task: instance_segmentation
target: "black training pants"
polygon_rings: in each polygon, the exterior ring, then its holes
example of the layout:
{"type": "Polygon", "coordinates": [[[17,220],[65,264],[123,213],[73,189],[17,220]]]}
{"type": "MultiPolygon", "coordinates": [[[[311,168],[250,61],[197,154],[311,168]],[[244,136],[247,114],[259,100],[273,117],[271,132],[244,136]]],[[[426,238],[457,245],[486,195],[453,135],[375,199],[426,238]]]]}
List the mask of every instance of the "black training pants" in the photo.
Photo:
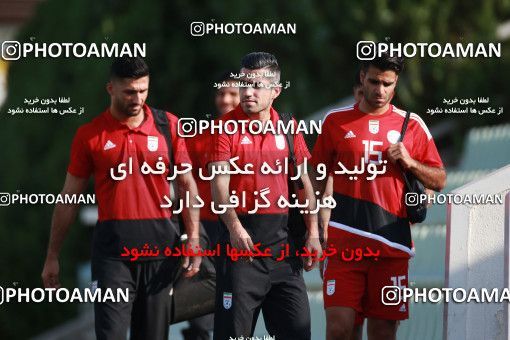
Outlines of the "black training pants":
{"type": "Polygon", "coordinates": [[[253,336],[259,312],[262,311],[268,334],[280,340],[305,340],[311,339],[309,303],[302,272],[301,258],[289,258],[279,262],[271,258],[254,258],[252,263],[246,259],[232,260],[226,256],[225,247],[222,247],[222,252],[217,264],[216,304],[214,330],[214,340],[227,340],[231,337],[253,336]]]}
{"type": "Polygon", "coordinates": [[[131,331],[130,339],[135,340],[141,339],[162,340],[167,340],[171,308],[169,295],[179,258],[170,257],[166,259],[134,262],[109,259],[92,258],[92,279],[97,282],[97,287],[103,289],[110,288],[115,292],[117,288],[129,288],[129,302],[95,302],[94,306],[95,314],[95,328],[97,340],[126,340],[129,327],[131,331]]]}

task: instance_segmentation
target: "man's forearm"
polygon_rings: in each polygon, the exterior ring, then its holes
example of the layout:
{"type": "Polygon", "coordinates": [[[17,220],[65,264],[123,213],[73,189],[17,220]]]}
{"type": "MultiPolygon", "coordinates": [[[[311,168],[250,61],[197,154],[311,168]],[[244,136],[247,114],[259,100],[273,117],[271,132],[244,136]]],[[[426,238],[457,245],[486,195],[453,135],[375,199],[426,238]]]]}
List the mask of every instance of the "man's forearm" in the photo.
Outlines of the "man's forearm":
{"type": "MultiPolygon", "coordinates": [[[[314,213],[312,214],[304,214],[304,219],[307,229],[309,237],[314,237],[318,238],[319,236],[318,221],[318,214],[314,213]]],[[[305,194],[305,199],[309,199],[310,204],[308,209],[312,211],[316,209],[316,204],[315,197],[306,193],[305,194]]]]}
{"type": "MultiPolygon", "coordinates": [[[[228,205],[230,202],[230,195],[228,191],[229,186],[224,183],[221,178],[218,178],[219,181],[213,180],[213,187],[212,185],[213,193],[213,200],[216,210],[222,205],[228,205]]],[[[224,214],[219,215],[219,217],[227,227],[230,230],[232,227],[240,222],[235,209],[231,208],[227,208],[224,214]]]]}
{"type": "Polygon", "coordinates": [[[428,166],[419,162],[415,160],[412,165],[408,170],[412,172],[420,182],[422,182],[425,187],[436,191],[440,191],[444,188],[446,181],[446,173],[444,169],[435,167],[428,166]]]}
{"type": "Polygon", "coordinates": [[[47,257],[54,258],[58,258],[65,238],[69,229],[75,218],[79,206],[74,204],[56,204],[53,213],[51,225],[50,237],[47,252],[47,257]]]}
{"type": "MultiPolygon", "coordinates": [[[[312,185],[308,176],[309,175],[302,175],[301,177],[304,187],[299,193],[299,197],[300,201],[308,200],[309,204],[308,205],[308,210],[312,211],[317,209],[317,202],[312,185]]],[[[318,228],[318,214],[313,214],[304,214],[304,218],[307,229],[310,237],[319,237],[318,228]]]]}
{"type": "Polygon", "coordinates": [[[319,174],[314,166],[311,166],[310,170],[310,174],[309,178],[313,188],[313,192],[319,191],[319,197],[323,197],[324,194],[326,189],[326,185],[328,177],[319,180],[318,178],[320,174],[319,174]]]}
{"type": "MultiPolygon", "coordinates": [[[[214,207],[215,209],[219,209],[221,205],[226,205],[230,204],[230,195],[229,191],[230,183],[230,175],[226,174],[222,174],[214,177],[211,183],[212,195],[214,207]]],[[[229,231],[236,225],[241,224],[237,215],[234,208],[227,208],[225,212],[219,215],[219,217],[227,227],[229,231]]],[[[209,163],[209,170],[211,173],[213,168],[216,168],[224,170],[229,170],[230,166],[228,162],[224,161],[219,162],[209,163]]]]}
{"type": "MultiPolygon", "coordinates": [[[[327,228],[331,215],[331,209],[329,208],[321,208],[319,212],[319,221],[320,225],[324,228],[327,228]]],[[[320,197],[324,198],[333,195],[333,178],[332,176],[328,176],[324,192],[320,197]]]]}
{"type": "Polygon", "coordinates": [[[199,238],[199,229],[200,209],[192,207],[199,203],[196,197],[198,194],[198,190],[195,182],[189,173],[185,175],[186,177],[180,179],[179,188],[179,194],[181,198],[186,196],[187,191],[190,198],[190,206],[183,209],[182,216],[188,238],[199,238]]]}
{"type": "Polygon", "coordinates": [[[233,208],[228,208],[226,212],[218,217],[220,217],[220,218],[227,227],[229,231],[236,225],[240,224],[240,221],[237,214],[233,208]]]}

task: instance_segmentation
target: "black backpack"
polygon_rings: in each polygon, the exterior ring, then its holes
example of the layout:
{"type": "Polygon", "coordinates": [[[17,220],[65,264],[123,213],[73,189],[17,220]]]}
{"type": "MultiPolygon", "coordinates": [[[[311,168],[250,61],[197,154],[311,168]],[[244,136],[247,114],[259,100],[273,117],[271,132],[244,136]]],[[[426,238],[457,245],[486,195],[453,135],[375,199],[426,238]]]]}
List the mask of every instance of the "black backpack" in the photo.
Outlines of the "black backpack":
{"type": "MultiPolygon", "coordinates": [[[[418,197],[422,197],[421,195],[426,193],[424,185],[410,172],[406,171],[401,167],[401,171],[403,176],[406,188],[406,193],[414,193],[418,195],[418,197]]],[[[424,221],[426,217],[427,213],[427,207],[426,202],[422,202],[422,200],[419,200],[416,205],[406,205],[406,209],[409,221],[414,224],[415,223],[420,223],[424,221]]],[[[407,129],[408,124],[410,117],[410,113],[411,112],[407,111],[402,127],[399,142],[402,142],[407,129]]]]}
{"type": "MultiPolygon", "coordinates": [[[[172,286],[172,290],[169,295],[169,305],[171,316],[170,324],[172,324],[206,315],[214,312],[215,304],[215,297],[216,275],[214,264],[210,257],[203,257],[199,273],[190,279],[182,277],[183,271],[181,265],[179,265],[172,286]]],[[[171,132],[167,115],[165,111],[153,108],[151,108],[157,129],[164,137],[167,143],[169,160],[169,166],[172,172],[175,163],[171,140],[171,132]]],[[[200,243],[203,248],[209,243],[206,231],[200,223],[200,243]]],[[[181,214],[177,214],[177,218],[173,215],[173,220],[179,224],[179,229],[184,233],[184,225],[181,214]]],[[[176,197],[178,194],[178,190],[176,190],[176,197]]]]}

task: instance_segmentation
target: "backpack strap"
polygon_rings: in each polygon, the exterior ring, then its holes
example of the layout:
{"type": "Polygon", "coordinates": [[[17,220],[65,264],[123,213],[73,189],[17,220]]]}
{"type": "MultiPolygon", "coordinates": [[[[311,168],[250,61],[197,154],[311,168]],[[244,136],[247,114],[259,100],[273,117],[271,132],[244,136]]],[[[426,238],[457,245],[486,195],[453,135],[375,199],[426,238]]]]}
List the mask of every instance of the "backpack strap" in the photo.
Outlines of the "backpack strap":
{"type": "MultiPolygon", "coordinates": [[[[297,169],[296,158],[294,150],[294,137],[291,133],[290,128],[286,134],[286,137],[289,148],[289,157],[291,164],[291,170],[293,176],[297,173],[297,169]]],[[[284,113],[279,113],[279,117],[283,122],[286,127],[288,123],[292,121],[292,114],[284,113]]],[[[303,182],[302,182],[301,178],[298,178],[296,183],[298,187],[300,190],[304,188],[303,182]]]]}
{"type": "MultiPolygon", "coordinates": [[[[402,142],[407,129],[410,118],[410,111],[406,111],[406,115],[404,121],[402,125],[400,136],[398,142],[402,142]]],[[[411,190],[411,184],[407,176],[405,171],[399,161],[398,163],[399,167],[403,175],[403,180],[404,178],[405,185],[408,191],[411,190]]]]}
{"type": "Polygon", "coordinates": [[[410,112],[408,111],[406,111],[406,115],[402,126],[400,136],[398,142],[402,142],[407,129],[410,118],[410,112]]]}
{"type": "Polygon", "coordinates": [[[154,118],[156,126],[158,130],[164,137],[166,141],[167,145],[169,161],[169,174],[172,174],[173,168],[174,163],[175,163],[173,155],[173,151],[171,139],[171,132],[168,118],[165,111],[151,107],[150,109],[153,113],[154,118]]]}

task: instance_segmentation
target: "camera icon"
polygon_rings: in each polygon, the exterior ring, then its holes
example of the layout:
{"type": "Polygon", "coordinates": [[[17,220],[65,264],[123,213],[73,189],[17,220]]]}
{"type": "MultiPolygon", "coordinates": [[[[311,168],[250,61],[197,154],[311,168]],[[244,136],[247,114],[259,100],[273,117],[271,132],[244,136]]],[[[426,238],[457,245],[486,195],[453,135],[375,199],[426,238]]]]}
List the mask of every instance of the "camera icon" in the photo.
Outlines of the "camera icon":
{"type": "Polygon", "coordinates": [[[375,42],[371,41],[359,41],[356,46],[357,59],[362,60],[373,60],[376,56],[376,46],[375,42]]]}
{"type": "Polygon", "coordinates": [[[419,194],[414,192],[409,192],[405,194],[405,204],[408,206],[417,206],[419,203],[419,194]]]}
{"type": "Polygon", "coordinates": [[[21,44],[17,41],[4,41],[2,44],[2,59],[7,60],[16,60],[20,59],[21,55],[21,44]]]}
{"type": "Polygon", "coordinates": [[[178,136],[182,137],[183,138],[188,138],[196,136],[197,132],[197,123],[196,119],[192,118],[180,118],[178,122],[177,130],[178,136]]]}
{"type": "Polygon", "coordinates": [[[401,289],[397,286],[384,286],[382,289],[381,302],[385,305],[391,306],[398,305],[402,302],[401,289]]]}
{"type": "Polygon", "coordinates": [[[205,24],[202,22],[192,22],[190,26],[190,31],[192,36],[203,36],[205,33],[205,24]]]}
{"type": "Polygon", "coordinates": [[[11,202],[11,200],[10,193],[0,193],[0,206],[9,206],[11,202]]]}

